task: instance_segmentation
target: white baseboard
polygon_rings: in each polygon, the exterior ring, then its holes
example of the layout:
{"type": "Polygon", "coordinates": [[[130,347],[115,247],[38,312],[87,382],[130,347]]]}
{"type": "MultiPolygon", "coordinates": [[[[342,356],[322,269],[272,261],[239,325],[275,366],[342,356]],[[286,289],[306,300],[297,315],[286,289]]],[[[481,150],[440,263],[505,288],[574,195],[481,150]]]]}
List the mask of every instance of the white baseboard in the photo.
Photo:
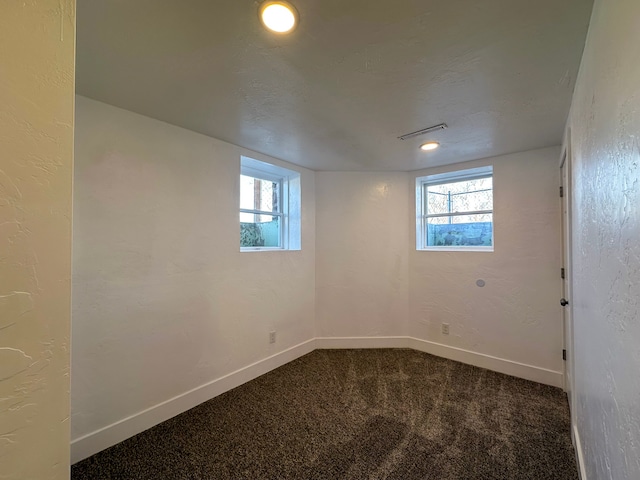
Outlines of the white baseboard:
{"type": "MultiPolygon", "coordinates": [[[[94,454],[148,429],[221,394],[256,378],[317,349],[410,348],[441,357],[549,385],[563,387],[563,377],[562,373],[428,341],[405,336],[393,337],[321,337],[312,339],[278,353],[163,402],[72,441],[71,446],[71,464],[76,463],[94,454]]],[[[575,448],[580,456],[579,439],[575,448]]]]}
{"type": "Polygon", "coordinates": [[[312,339],[278,353],[177,396],[166,401],[81,437],[71,442],[71,464],[76,463],[94,454],[148,429],[223,393],[243,384],[315,350],[315,339],[312,339]]]}
{"type": "Polygon", "coordinates": [[[397,336],[391,337],[316,337],[316,349],[365,349],[388,348],[409,348],[409,337],[397,336]]]}
{"type": "Polygon", "coordinates": [[[501,358],[466,350],[412,337],[320,337],[315,340],[317,349],[402,348],[409,348],[467,364],[544,384],[563,388],[563,373],[508,360],[501,358]]]}
{"type": "Polygon", "coordinates": [[[576,452],[576,458],[580,480],[587,480],[587,478],[585,466],[582,446],[580,437],[579,432],[576,425],[572,425],[572,436],[573,440],[574,448],[576,452]]]}
{"type": "Polygon", "coordinates": [[[544,384],[562,388],[563,384],[563,373],[517,362],[501,358],[488,355],[411,337],[409,340],[409,347],[414,349],[420,351],[467,364],[544,384]]]}

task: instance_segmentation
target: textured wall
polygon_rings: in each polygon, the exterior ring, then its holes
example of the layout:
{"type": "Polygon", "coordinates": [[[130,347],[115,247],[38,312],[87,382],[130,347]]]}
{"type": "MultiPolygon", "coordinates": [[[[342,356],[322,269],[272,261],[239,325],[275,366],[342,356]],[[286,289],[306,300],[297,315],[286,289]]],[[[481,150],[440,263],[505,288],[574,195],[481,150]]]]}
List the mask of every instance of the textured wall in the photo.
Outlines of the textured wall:
{"type": "Polygon", "coordinates": [[[317,293],[317,335],[321,337],[336,337],[406,335],[408,296],[407,246],[410,230],[407,213],[409,209],[408,173],[316,172],[317,211],[317,252],[316,271],[317,293]]]}
{"type": "MultiPolygon", "coordinates": [[[[558,165],[560,150],[554,147],[488,159],[455,166],[459,169],[488,165],[494,166],[494,252],[449,252],[415,251],[415,235],[410,239],[409,274],[410,285],[409,334],[418,338],[555,371],[562,371],[562,323],[559,299],[561,288],[559,271],[561,264],[560,202],[558,188],[560,175],[558,165]],[[443,335],[440,328],[443,322],[450,324],[450,335],[443,335]],[[479,278],[487,283],[482,289],[475,285],[479,278]]],[[[417,176],[440,173],[451,169],[439,168],[416,172],[411,178],[412,186],[417,176]]],[[[411,200],[416,195],[412,189],[411,200]]]]}
{"type": "Polygon", "coordinates": [[[598,1],[595,7],[573,103],[570,121],[574,173],[573,248],[574,285],[573,304],[575,339],[575,389],[577,425],[588,479],[637,480],[640,476],[640,138],[640,2],[634,0],[598,1]]]}
{"type": "Polygon", "coordinates": [[[239,253],[238,198],[239,154],[262,157],[213,139],[78,96],[74,212],[74,256],[72,434],[76,439],[312,337],[343,337],[412,336],[547,369],[561,370],[561,357],[559,197],[558,147],[491,159],[495,174],[496,253],[415,252],[414,176],[440,171],[410,173],[303,172],[303,251],[239,253]],[[451,335],[443,340],[439,332],[439,321],[451,322],[451,335]],[[268,330],[278,330],[278,344],[268,345],[268,330]],[[487,280],[484,290],[474,286],[477,277],[487,280]]]}
{"type": "Polygon", "coordinates": [[[317,212],[316,289],[317,309],[317,337],[410,336],[556,372],[562,372],[562,326],[559,302],[561,254],[558,148],[554,147],[465,164],[462,168],[494,164],[495,252],[428,252],[415,250],[415,177],[449,170],[445,167],[411,173],[316,172],[317,212]],[[440,334],[441,322],[450,323],[450,336],[440,334]],[[485,279],[486,287],[476,287],[476,279],[485,279]]]}
{"type": "Polygon", "coordinates": [[[313,337],[315,302],[314,172],[296,168],[302,172],[303,222],[302,251],[239,252],[239,178],[241,154],[272,162],[276,161],[217,140],[84,98],[77,96],[76,158],[74,195],[72,437],[77,438],[313,337]],[[277,344],[268,344],[269,329],[277,330],[277,344]]]}
{"type": "Polygon", "coordinates": [[[71,253],[71,206],[72,184],[75,6],[74,0],[44,0],[36,2],[4,1],[0,6],[0,143],[1,147],[0,160],[0,479],[68,479],[69,461],[69,344],[71,253]]]}

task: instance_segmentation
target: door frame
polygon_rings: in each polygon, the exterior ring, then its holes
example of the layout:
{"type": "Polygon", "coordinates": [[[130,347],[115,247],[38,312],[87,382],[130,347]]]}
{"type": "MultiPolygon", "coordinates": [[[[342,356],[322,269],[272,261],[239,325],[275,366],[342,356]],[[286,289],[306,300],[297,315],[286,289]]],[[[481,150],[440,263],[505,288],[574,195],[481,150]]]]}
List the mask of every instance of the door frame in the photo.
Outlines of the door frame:
{"type": "Polygon", "coordinates": [[[571,413],[572,425],[575,425],[575,386],[574,351],[573,304],[572,286],[573,282],[572,252],[572,155],[570,131],[568,129],[562,151],[560,161],[560,180],[563,193],[561,200],[562,261],[565,274],[562,283],[561,296],[570,302],[562,310],[563,324],[562,328],[563,336],[563,347],[566,351],[566,359],[564,367],[564,389],[567,393],[571,413]]]}

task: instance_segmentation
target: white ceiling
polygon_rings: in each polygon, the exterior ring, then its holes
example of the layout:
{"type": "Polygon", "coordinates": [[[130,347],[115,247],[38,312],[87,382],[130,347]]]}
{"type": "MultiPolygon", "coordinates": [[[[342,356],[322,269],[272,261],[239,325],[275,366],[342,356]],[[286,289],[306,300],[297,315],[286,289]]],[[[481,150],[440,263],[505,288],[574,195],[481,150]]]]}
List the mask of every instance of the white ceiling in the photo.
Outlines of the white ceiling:
{"type": "Polygon", "coordinates": [[[244,0],[79,0],[77,36],[77,93],[310,168],[321,170],[411,170],[560,144],[590,17],[592,0],[293,0],[302,20],[292,35],[276,36],[267,32],[258,21],[258,1],[244,0]],[[449,129],[433,134],[402,141],[397,136],[445,121],[449,129]],[[443,144],[436,152],[423,153],[416,147],[431,138],[443,144]]]}

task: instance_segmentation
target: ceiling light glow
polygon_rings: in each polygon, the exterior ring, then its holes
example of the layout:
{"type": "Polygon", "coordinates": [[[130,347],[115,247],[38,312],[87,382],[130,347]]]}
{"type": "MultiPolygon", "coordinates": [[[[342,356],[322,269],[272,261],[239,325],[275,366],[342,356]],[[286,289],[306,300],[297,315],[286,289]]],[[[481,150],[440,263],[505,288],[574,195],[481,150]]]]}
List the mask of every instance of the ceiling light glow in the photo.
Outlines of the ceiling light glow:
{"type": "Polygon", "coordinates": [[[260,8],[260,17],[265,27],[274,32],[279,33],[286,33],[292,31],[297,22],[297,13],[294,7],[287,2],[281,1],[265,1],[260,8]]]}
{"type": "Polygon", "coordinates": [[[429,142],[422,144],[420,147],[420,149],[424,151],[428,151],[437,149],[440,145],[438,142],[429,142]]]}

